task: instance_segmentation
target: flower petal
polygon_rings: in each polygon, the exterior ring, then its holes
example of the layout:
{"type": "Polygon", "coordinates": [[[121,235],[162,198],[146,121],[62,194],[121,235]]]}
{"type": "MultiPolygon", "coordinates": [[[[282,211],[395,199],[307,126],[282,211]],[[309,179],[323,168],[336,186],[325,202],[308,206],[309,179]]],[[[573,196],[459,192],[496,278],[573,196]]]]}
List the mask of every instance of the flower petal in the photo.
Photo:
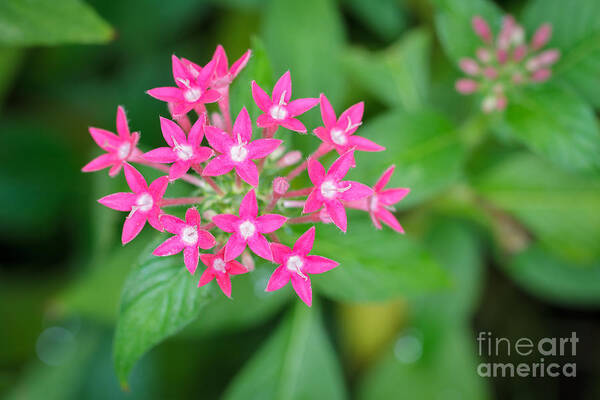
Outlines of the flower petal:
{"type": "Polygon", "coordinates": [[[328,130],[334,127],[337,121],[336,115],[334,110],[331,104],[325,95],[321,93],[320,98],[320,108],[323,122],[325,126],[328,130]]]}
{"type": "Polygon", "coordinates": [[[82,168],[82,172],[91,172],[100,170],[108,167],[115,163],[115,160],[112,154],[106,153],[99,156],[92,160],[82,168]]]}
{"type": "Polygon", "coordinates": [[[233,233],[230,237],[225,247],[225,261],[230,261],[238,257],[243,251],[246,247],[247,242],[243,239],[241,235],[237,233],[233,233]]]}
{"type": "Polygon", "coordinates": [[[159,204],[163,197],[169,182],[167,175],[162,177],[158,178],[151,183],[148,190],[152,197],[154,201],[155,207],[159,204]]]}
{"type": "Polygon", "coordinates": [[[288,256],[291,252],[291,250],[289,247],[279,243],[271,243],[270,245],[273,257],[273,261],[278,264],[283,264],[286,260],[288,256]]]}
{"type": "Polygon", "coordinates": [[[125,113],[123,106],[118,106],[116,120],[116,124],[117,132],[121,138],[128,141],[130,137],[130,133],[125,113]]]}
{"type": "Polygon", "coordinates": [[[140,233],[143,228],[145,224],[147,219],[147,214],[137,211],[127,217],[124,223],[122,234],[122,243],[125,244],[129,243],[132,240],[140,233]]]}
{"type": "Polygon", "coordinates": [[[277,139],[258,139],[249,143],[246,147],[249,152],[249,158],[254,159],[258,159],[263,158],[267,156],[273,152],[284,141],[277,139]]]}
{"type": "Polygon", "coordinates": [[[315,235],[315,227],[313,226],[303,234],[299,237],[293,247],[293,251],[303,256],[308,254],[312,249],[314,243],[315,235]]]}
{"type": "Polygon", "coordinates": [[[132,166],[128,164],[124,164],[124,169],[126,180],[128,184],[132,191],[136,193],[148,191],[148,187],[146,182],[141,173],[132,166]]]}
{"type": "Polygon", "coordinates": [[[283,226],[288,219],[284,216],[276,214],[267,214],[257,218],[255,221],[258,231],[262,233],[269,233],[273,232],[277,230],[283,226]]]}
{"type": "Polygon", "coordinates": [[[199,287],[203,286],[209,283],[214,279],[215,275],[214,271],[210,267],[205,270],[201,276],[199,281],[198,286],[199,287]]]}
{"type": "Polygon", "coordinates": [[[294,117],[302,114],[316,106],[319,102],[319,98],[301,98],[303,99],[298,99],[290,102],[286,107],[287,110],[290,116],[294,117]]]}
{"type": "Polygon", "coordinates": [[[311,283],[310,278],[304,279],[299,276],[295,274],[291,276],[292,285],[294,289],[302,301],[310,307],[312,304],[312,292],[311,283]]]}
{"type": "Polygon", "coordinates": [[[119,211],[130,211],[135,203],[137,198],[136,194],[128,192],[121,192],[108,195],[98,200],[99,203],[109,208],[119,211]]]}
{"type": "Polygon", "coordinates": [[[221,154],[228,153],[230,149],[234,144],[230,136],[226,133],[217,128],[208,125],[205,129],[206,137],[211,147],[221,154]]]}
{"type": "Polygon", "coordinates": [[[335,261],[321,256],[313,255],[306,255],[305,259],[308,263],[302,268],[306,273],[315,274],[323,273],[336,267],[340,264],[335,261]]]}
{"type": "Polygon", "coordinates": [[[181,90],[177,87],[160,87],[154,88],[145,92],[150,96],[162,101],[171,103],[175,103],[182,102],[183,98],[181,90]]]}
{"type": "Polygon", "coordinates": [[[235,61],[231,67],[229,72],[231,77],[231,79],[235,78],[239,73],[247,64],[250,58],[251,54],[251,50],[247,50],[239,59],[235,61]]]}
{"type": "Polygon", "coordinates": [[[375,192],[379,192],[386,186],[390,179],[395,169],[395,165],[391,165],[381,176],[373,188],[375,192]]]}
{"type": "Polygon", "coordinates": [[[188,144],[195,150],[201,143],[203,139],[204,135],[204,130],[206,123],[206,114],[201,114],[195,122],[189,132],[188,137],[188,144]]]}
{"type": "Polygon", "coordinates": [[[337,181],[341,180],[347,173],[352,166],[354,162],[354,151],[350,150],[345,153],[341,156],[332,164],[327,173],[327,176],[333,177],[337,181]]]}
{"type": "Polygon", "coordinates": [[[253,252],[257,255],[267,260],[272,261],[272,254],[271,249],[267,240],[262,234],[255,234],[248,239],[248,245],[253,252]]]}
{"type": "Polygon", "coordinates": [[[185,216],[185,220],[186,224],[194,226],[196,226],[200,225],[201,221],[201,219],[200,215],[198,211],[195,207],[191,207],[186,210],[185,216]]]}
{"type": "Polygon", "coordinates": [[[209,162],[203,170],[202,175],[207,176],[218,176],[223,175],[229,172],[233,169],[234,165],[231,161],[229,157],[224,155],[221,155],[209,161],[209,162]]]}
{"type": "Polygon", "coordinates": [[[309,195],[304,205],[302,213],[305,214],[314,212],[320,209],[323,204],[323,200],[319,194],[319,189],[315,188],[309,195]]]}
{"type": "Polygon", "coordinates": [[[216,90],[206,90],[202,95],[199,100],[195,103],[193,104],[202,103],[212,103],[216,102],[222,97],[220,92],[216,90]]]}
{"type": "MultiPolygon", "coordinates": [[[[255,102],[261,111],[268,113],[271,106],[272,102],[270,98],[264,90],[253,80],[251,84],[252,88],[252,95],[255,102]]],[[[258,125],[258,120],[257,123],[258,125]]]]}
{"type": "Polygon", "coordinates": [[[190,161],[185,161],[179,160],[177,161],[171,165],[169,172],[169,176],[168,177],[170,181],[174,181],[180,178],[187,173],[191,165],[190,161]]]}
{"type": "Polygon", "coordinates": [[[310,180],[316,186],[320,185],[323,181],[326,175],[325,169],[321,163],[316,159],[311,157],[308,161],[308,165],[307,168],[310,180]]]}
{"type": "Polygon", "coordinates": [[[171,147],[159,147],[143,154],[142,157],[148,161],[152,162],[163,163],[170,163],[176,161],[177,157],[175,153],[171,147]]]}
{"type": "Polygon", "coordinates": [[[236,231],[237,227],[240,222],[240,218],[238,216],[230,214],[220,214],[216,215],[212,218],[212,222],[220,229],[226,232],[232,233],[236,231]]]}
{"type": "Polygon", "coordinates": [[[170,256],[179,253],[184,249],[184,245],[181,240],[178,236],[173,236],[165,241],[154,250],[152,254],[156,256],[170,256]]]}
{"type": "Polygon", "coordinates": [[[254,187],[257,187],[259,183],[259,174],[258,169],[254,163],[250,160],[246,160],[246,162],[235,165],[235,170],[242,180],[254,187]]]}
{"type": "Polygon", "coordinates": [[[241,110],[236,119],[233,126],[233,136],[235,140],[238,136],[245,142],[250,141],[252,134],[252,125],[250,117],[248,111],[244,105],[241,110]]]}
{"type": "Polygon", "coordinates": [[[200,259],[203,263],[205,265],[211,269],[212,265],[214,261],[217,256],[214,254],[200,254],[200,259]]]}
{"type": "Polygon", "coordinates": [[[381,192],[378,195],[379,200],[386,205],[392,205],[397,203],[403,199],[411,190],[407,188],[391,188],[393,189],[388,189],[381,192]]]}
{"type": "Polygon", "coordinates": [[[174,140],[179,144],[183,144],[188,143],[184,132],[179,125],[175,122],[169,119],[160,116],[160,121],[161,129],[163,136],[166,142],[172,147],[175,145],[174,140]]]}
{"type": "MultiPolygon", "coordinates": [[[[348,119],[349,117],[352,125],[360,124],[361,123],[364,111],[364,102],[360,102],[350,107],[341,114],[338,121],[344,124],[344,129],[348,124],[348,119]]],[[[356,127],[347,133],[351,134],[358,128],[356,127]]]]}
{"type": "Polygon", "coordinates": [[[227,274],[217,274],[216,277],[217,282],[222,291],[226,296],[230,298],[232,289],[230,276],[227,274]]]}
{"type": "Polygon", "coordinates": [[[198,248],[194,246],[186,246],[183,251],[184,253],[184,263],[189,272],[193,275],[198,265],[199,255],[198,248]]]}
{"type": "Polygon", "coordinates": [[[386,148],[372,141],[360,136],[356,136],[352,135],[354,136],[349,136],[348,141],[349,146],[356,148],[356,150],[369,152],[375,152],[384,151],[386,148]]]}
{"type": "Polygon", "coordinates": [[[168,232],[174,234],[179,234],[184,227],[186,226],[186,222],[174,216],[167,214],[165,214],[160,217],[160,222],[163,228],[168,232]]]}
{"type": "Polygon", "coordinates": [[[338,200],[334,200],[326,203],[326,208],[329,215],[333,222],[338,228],[344,232],[348,231],[347,230],[347,217],[344,206],[338,200]]]}
{"type": "Polygon", "coordinates": [[[282,75],[276,83],[273,89],[272,96],[272,103],[279,104],[282,94],[285,103],[288,103],[291,97],[292,91],[290,71],[288,70],[282,75]]]}
{"type": "Polygon", "coordinates": [[[308,131],[307,130],[303,123],[297,119],[288,117],[289,118],[279,121],[279,124],[284,127],[290,130],[301,133],[305,133],[308,131]]]}
{"type": "Polygon", "coordinates": [[[258,208],[255,191],[252,189],[245,195],[240,204],[239,209],[239,218],[244,219],[248,218],[255,219],[258,213],[258,208]]]}
{"type": "Polygon", "coordinates": [[[269,291],[267,292],[278,290],[285,286],[289,282],[290,278],[290,274],[284,266],[279,266],[281,267],[276,268],[270,278],[267,284],[265,291],[269,291]]]}
{"type": "Polygon", "coordinates": [[[373,190],[370,187],[358,182],[352,181],[342,181],[340,185],[344,186],[349,184],[351,188],[341,193],[340,198],[345,201],[354,201],[362,199],[369,196],[373,194],[373,190]]]}
{"type": "Polygon", "coordinates": [[[216,241],[214,236],[208,231],[206,230],[201,229],[199,230],[198,231],[198,243],[197,241],[198,247],[199,247],[205,250],[213,247],[216,245],[216,241]]]}
{"type": "Polygon", "coordinates": [[[228,61],[227,56],[223,47],[219,44],[216,49],[212,59],[216,61],[215,74],[219,77],[225,76],[228,72],[228,61]]]}
{"type": "Polygon", "coordinates": [[[265,113],[258,116],[256,123],[258,127],[270,127],[278,124],[269,114],[265,113]]]}
{"type": "Polygon", "coordinates": [[[376,211],[376,216],[383,222],[399,233],[404,233],[404,230],[393,214],[385,208],[381,208],[376,211]]]}
{"type": "Polygon", "coordinates": [[[89,132],[93,139],[98,145],[101,148],[106,151],[115,151],[120,146],[122,142],[117,135],[113,133],[103,129],[93,127],[89,127],[89,132]]]}

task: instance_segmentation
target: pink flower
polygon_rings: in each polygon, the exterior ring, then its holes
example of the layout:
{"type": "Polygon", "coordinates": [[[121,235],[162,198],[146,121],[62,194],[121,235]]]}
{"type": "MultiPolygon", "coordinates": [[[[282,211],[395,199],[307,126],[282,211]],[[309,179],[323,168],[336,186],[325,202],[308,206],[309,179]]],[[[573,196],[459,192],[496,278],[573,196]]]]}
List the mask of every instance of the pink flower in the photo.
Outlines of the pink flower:
{"type": "Polygon", "coordinates": [[[225,260],[229,261],[239,256],[248,245],[253,252],[264,259],[272,260],[272,254],[267,239],[261,234],[274,232],[278,229],[287,221],[286,217],[276,214],[268,214],[258,217],[258,207],[254,188],[245,195],[240,204],[239,209],[239,217],[231,214],[222,214],[214,216],[212,220],[218,228],[226,232],[233,233],[230,237],[225,247],[225,260]]]}
{"type": "Polygon", "coordinates": [[[99,170],[110,167],[109,174],[111,176],[118,174],[124,164],[128,161],[142,154],[136,147],[140,137],[139,132],[130,133],[125,113],[123,107],[119,106],[117,112],[116,124],[118,136],[111,132],[98,128],[90,127],[89,131],[93,139],[106,153],[94,159],[82,168],[82,172],[90,172],[99,170]]]}
{"type": "Polygon", "coordinates": [[[216,243],[214,236],[209,232],[201,228],[201,218],[196,208],[189,208],[186,212],[185,221],[170,215],[165,215],[161,216],[160,220],[166,231],[177,235],[168,239],[160,245],[154,250],[153,254],[157,256],[168,256],[176,254],[183,251],[184,255],[184,264],[190,273],[194,274],[198,264],[199,248],[206,249],[212,248],[216,243]]]}
{"type": "Polygon", "coordinates": [[[291,130],[302,133],[306,133],[307,129],[299,120],[293,117],[300,115],[317,105],[320,99],[314,98],[308,98],[298,99],[290,102],[292,91],[290,73],[288,70],[277,82],[273,88],[272,97],[269,97],[265,91],[257,85],[255,81],[252,81],[252,95],[257,105],[264,113],[257,118],[257,125],[264,128],[275,127],[280,125],[291,130]]]}
{"type": "Polygon", "coordinates": [[[232,289],[231,284],[231,276],[247,273],[250,270],[236,260],[225,261],[224,256],[224,249],[222,249],[216,254],[204,254],[200,255],[200,258],[207,268],[202,275],[198,284],[198,287],[204,286],[216,278],[217,283],[223,292],[227,297],[231,297],[231,293],[232,289]]]}
{"type": "Polygon", "coordinates": [[[223,175],[234,169],[241,179],[254,187],[258,186],[259,180],[259,173],[255,163],[251,160],[264,158],[276,149],[283,141],[275,139],[258,139],[251,142],[252,132],[252,125],[248,112],[244,106],[240,112],[233,126],[233,135],[234,139],[227,133],[215,127],[206,126],[206,136],[209,143],[220,155],[211,160],[204,169],[203,175],[208,176],[216,176],[223,175]]]}
{"type": "Polygon", "coordinates": [[[357,129],[362,123],[362,119],[364,108],[364,103],[362,102],[355,104],[343,112],[338,120],[330,103],[324,94],[320,95],[320,105],[322,118],[324,123],[324,127],[317,127],[314,132],[328,147],[333,148],[341,155],[352,149],[371,152],[385,151],[385,147],[379,145],[369,140],[359,136],[353,135],[357,129]]]}
{"type": "Polygon", "coordinates": [[[234,62],[230,69],[229,69],[227,56],[224,49],[221,45],[218,45],[212,59],[215,61],[216,65],[210,86],[214,89],[221,90],[228,87],[241,71],[247,64],[251,55],[251,50],[246,51],[238,60],[234,62]]]}
{"type": "Polygon", "coordinates": [[[312,249],[315,237],[315,227],[311,227],[297,240],[292,249],[284,245],[277,243],[272,243],[271,245],[274,261],[279,265],[273,273],[267,285],[266,291],[273,291],[281,289],[291,280],[294,289],[302,301],[306,303],[308,306],[312,306],[312,294],[311,281],[307,274],[317,274],[325,272],[337,267],[339,263],[324,257],[308,254],[312,249]]]}
{"type": "Polygon", "coordinates": [[[215,68],[215,60],[211,61],[203,68],[186,60],[184,62],[173,55],[172,58],[173,76],[177,87],[161,87],[152,89],[146,92],[152,97],[166,102],[171,103],[171,111],[174,116],[181,116],[186,114],[197,106],[209,103],[216,102],[221,96],[219,92],[208,88],[212,78],[215,68]]]}
{"type": "Polygon", "coordinates": [[[324,168],[315,158],[310,158],[308,162],[308,172],[311,182],[315,185],[308,197],[304,206],[303,213],[311,213],[317,211],[324,205],[334,224],[344,232],[347,230],[347,218],[344,206],[341,201],[355,201],[366,197],[372,194],[372,189],[367,186],[357,182],[351,181],[342,181],[342,180],[354,162],[354,151],[350,150],[337,159],[326,173],[324,168]]]}
{"type": "Polygon", "coordinates": [[[124,169],[126,180],[132,192],[125,192],[115,193],[104,197],[98,200],[98,202],[112,209],[130,212],[125,221],[122,234],[122,243],[125,244],[134,239],[141,231],[147,221],[157,230],[162,231],[163,229],[159,219],[162,213],[160,205],[168,184],[168,177],[164,176],[157,179],[148,186],[142,175],[133,167],[128,164],[124,164],[124,169]]]}
{"type": "Polygon", "coordinates": [[[159,147],[144,154],[143,157],[148,161],[160,163],[173,163],[169,172],[169,180],[175,180],[186,174],[189,169],[192,165],[197,165],[209,159],[215,153],[211,148],[200,146],[204,136],[205,114],[201,114],[190,130],[188,137],[178,124],[166,118],[160,117],[160,121],[162,133],[165,140],[170,147],[159,147]]]}
{"type": "Polygon", "coordinates": [[[404,233],[403,228],[392,213],[394,210],[393,205],[402,200],[411,190],[407,188],[398,188],[384,189],[391,177],[395,169],[395,165],[391,165],[382,175],[374,186],[372,195],[367,200],[367,208],[374,225],[378,229],[382,229],[381,221],[389,226],[397,232],[404,233]]]}

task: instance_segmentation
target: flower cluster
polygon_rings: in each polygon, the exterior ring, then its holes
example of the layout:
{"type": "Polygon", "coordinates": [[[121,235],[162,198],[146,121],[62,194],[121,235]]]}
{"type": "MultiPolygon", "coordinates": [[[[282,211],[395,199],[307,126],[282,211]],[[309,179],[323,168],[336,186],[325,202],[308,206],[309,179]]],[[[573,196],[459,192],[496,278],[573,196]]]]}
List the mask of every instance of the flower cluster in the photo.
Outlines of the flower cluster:
{"type": "Polygon", "coordinates": [[[523,27],[516,23],[513,17],[509,15],[503,18],[501,30],[495,40],[488,24],[482,17],[477,16],[472,19],[473,28],[475,32],[483,42],[483,46],[476,50],[476,59],[464,58],[460,60],[459,65],[462,71],[471,77],[460,79],[456,82],[456,90],[464,95],[478,92],[483,95],[482,110],[487,113],[497,110],[501,111],[505,109],[507,104],[506,91],[514,86],[543,82],[549,79],[551,75],[550,67],[559,59],[560,55],[559,51],[555,49],[540,51],[550,40],[552,29],[550,24],[544,24],[538,28],[529,44],[525,40],[525,35],[523,27]]]}
{"type": "Polygon", "coordinates": [[[292,84],[289,70],[276,82],[270,95],[254,81],[249,89],[261,113],[255,124],[262,129],[260,138],[253,138],[253,124],[247,109],[243,107],[232,124],[229,102],[229,86],[248,62],[251,54],[247,52],[229,68],[225,51],[219,45],[213,57],[204,67],[183,58],[172,57],[175,86],[150,89],[148,94],[167,103],[172,119],[160,117],[160,126],[166,145],[146,152],[138,148],[140,133],[130,133],[123,107],[118,107],[116,125],[118,135],[98,128],[90,128],[90,135],[105,153],[83,167],[83,172],[95,171],[110,167],[109,176],[115,176],[122,169],[131,192],[115,193],[102,198],[98,201],[107,207],[128,213],[122,230],[122,244],[128,243],[140,233],[147,221],[153,228],[173,235],[154,250],[155,256],[171,256],[182,252],[185,266],[194,275],[200,261],[206,266],[198,285],[203,286],[215,279],[225,295],[232,296],[231,276],[248,273],[254,269],[252,254],[278,265],[267,284],[266,291],[278,290],[289,282],[302,300],[310,306],[312,302],[310,274],[323,273],[339,265],[336,261],[310,254],[315,238],[315,226],[310,227],[291,248],[282,244],[276,232],[285,225],[299,224],[332,223],[345,233],[348,226],[346,209],[357,209],[369,213],[376,228],[382,229],[381,221],[402,234],[402,228],[393,214],[393,205],[407,195],[408,188],[384,189],[395,169],[391,166],[373,187],[345,179],[347,172],[356,166],[354,153],[358,151],[379,152],[385,148],[355,133],[363,121],[363,102],[354,105],[337,117],[327,97],[292,99],[292,84]],[[304,134],[308,130],[297,117],[319,104],[324,125],[313,130],[321,145],[304,162],[300,151],[286,151],[284,145],[290,134],[283,132],[280,139],[274,138],[279,127],[304,134]],[[165,191],[177,180],[193,185],[189,197],[166,198],[165,191]],[[143,165],[167,173],[149,184],[133,164],[143,165]],[[304,170],[308,172],[311,187],[289,190],[304,170]],[[188,205],[184,219],[166,213],[165,208],[188,205]],[[334,150],[340,155],[327,170],[319,160],[334,150]],[[209,118],[208,103],[218,103],[209,118]]]}

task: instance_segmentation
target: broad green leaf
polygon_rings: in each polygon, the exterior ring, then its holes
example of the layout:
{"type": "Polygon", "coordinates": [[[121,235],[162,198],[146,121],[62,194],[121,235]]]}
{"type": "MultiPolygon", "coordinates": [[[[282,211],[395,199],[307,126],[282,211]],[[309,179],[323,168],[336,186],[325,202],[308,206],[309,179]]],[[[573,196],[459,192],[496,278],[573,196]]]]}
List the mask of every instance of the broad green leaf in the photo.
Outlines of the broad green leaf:
{"type": "Polygon", "coordinates": [[[539,239],[542,246],[548,251],[574,261],[590,262],[600,255],[600,179],[592,177],[582,177],[562,171],[530,154],[519,154],[507,157],[492,168],[487,169],[473,178],[473,184],[478,193],[493,207],[503,210],[518,219],[539,239]]]}
{"type": "Polygon", "coordinates": [[[178,332],[198,316],[204,304],[208,303],[206,287],[197,288],[197,279],[191,276],[183,264],[183,259],[176,257],[155,257],[150,254],[129,276],[122,291],[119,317],[114,340],[114,357],[117,376],[122,384],[126,385],[130,371],[138,359],[155,345],[178,332]]]}
{"type": "Polygon", "coordinates": [[[332,0],[270,0],[266,6],[263,27],[263,37],[277,77],[281,76],[287,69],[291,70],[293,98],[318,97],[320,93],[325,93],[335,107],[343,99],[345,84],[341,66],[341,58],[344,48],[344,35],[342,22],[336,3],[332,0]]]}
{"type": "Polygon", "coordinates": [[[473,32],[471,21],[474,16],[480,16],[487,20],[495,33],[501,22],[502,11],[491,1],[485,0],[434,0],[435,10],[435,23],[439,39],[448,57],[457,65],[460,58],[473,56],[477,48],[482,45],[480,38],[473,32]]]}
{"type": "Polygon", "coordinates": [[[289,300],[291,292],[283,290],[267,293],[265,289],[269,278],[274,269],[274,265],[254,259],[257,263],[255,270],[248,274],[232,279],[233,290],[231,299],[219,293],[202,312],[202,317],[191,324],[183,333],[190,336],[201,335],[209,335],[218,333],[229,332],[250,328],[259,325],[281,310],[289,300]]]}
{"type": "Polygon", "coordinates": [[[244,399],[242,400],[285,399],[293,400],[300,399],[343,399],[347,397],[343,381],[343,376],[333,348],[326,335],[317,307],[309,308],[300,302],[281,324],[277,330],[259,350],[234,379],[223,397],[228,400],[244,399]]]}
{"type": "Polygon", "coordinates": [[[418,29],[404,35],[401,40],[382,52],[375,53],[357,48],[348,52],[344,60],[346,68],[355,81],[375,97],[379,98],[391,107],[401,107],[408,110],[418,110],[422,108],[427,100],[429,85],[429,61],[431,46],[431,38],[427,31],[418,29]]]}
{"type": "Polygon", "coordinates": [[[600,171],[600,131],[592,108],[587,105],[583,100],[566,87],[554,84],[546,84],[539,87],[527,89],[511,95],[502,126],[503,133],[508,134],[527,145],[535,152],[542,155],[565,169],[576,171],[600,171]]]}
{"type": "Polygon", "coordinates": [[[359,385],[357,398],[361,400],[404,399],[436,400],[442,398],[468,400],[482,400],[489,397],[485,380],[477,375],[477,359],[474,339],[466,327],[440,324],[435,321],[419,321],[415,326],[406,330],[370,371],[359,385]]]}
{"type": "Polygon", "coordinates": [[[266,89],[273,87],[273,74],[270,62],[264,45],[260,39],[254,37],[252,40],[252,55],[247,65],[237,78],[235,79],[230,88],[230,100],[232,117],[234,119],[244,105],[247,108],[253,121],[262,113],[258,108],[252,97],[251,88],[251,81],[256,81],[258,85],[266,89]]]}
{"type": "Polygon", "coordinates": [[[465,157],[465,150],[452,123],[444,116],[434,111],[425,110],[412,113],[401,111],[390,112],[367,123],[357,131],[357,135],[363,136],[385,147],[386,151],[378,153],[358,153],[356,157],[360,166],[349,173],[351,178],[372,186],[389,165],[396,164],[396,169],[387,187],[409,187],[411,191],[408,196],[395,206],[402,208],[409,207],[429,199],[449,186],[459,178],[465,157]]]}
{"type": "Polygon", "coordinates": [[[564,78],[571,84],[589,101],[596,107],[600,107],[600,17],[600,2],[593,0],[578,0],[575,7],[569,8],[568,12],[565,12],[565,3],[560,0],[534,0],[529,2],[523,14],[523,22],[531,34],[543,23],[552,23],[553,35],[547,48],[556,47],[561,51],[561,58],[553,70],[556,77],[564,78]]]}
{"type": "Polygon", "coordinates": [[[448,273],[451,282],[448,289],[442,293],[424,298],[429,306],[435,308],[436,312],[445,311],[449,317],[454,321],[461,318],[469,319],[477,306],[483,277],[483,258],[481,241],[475,228],[463,222],[439,217],[429,230],[425,240],[426,246],[431,252],[434,258],[448,273]]]}
{"type": "Polygon", "coordinates": [[[312,254],[328,257],[340,263],[338,267],[324,274],[311,276],[312,284],[316,294],[322,294],[339,301],[360,302],[379,301],[408,296],[413,296],[438,290],[448,286],[448,276],[434,261],[423,247],[418,244],[408,235],[401,235],[387,228],[378,232],[368,220],[350,212],[348,233],[344,234],[337,227],[330,225],[319,227],[312,254]]]}
{"type": "Polygon", "coordinates": [[[355,18],[359,20],[363,23],[374,33],[384,40],[392,40],[400,35],[407,25],[407,16],[400,2],[393,0],[373,0],[369,1],[357,0],[346,0],[341,3],[346,5],[355,18]]]}
{"type": "Polygon", "coordinates": [[[95,11],[86,4],[78,0],[63,0],[59,1],[45,0],[3,0],[0,4],[0,44],[19,46],[42,45],[53,45],[65,43],[101,43],[109,41],[114,35],[111,27],[97,15],[95,11]]]}
{"type": "Polygon", "coordinates": [[[15,47],[4,47],[0,46],[0,109],[3,104],[3,101],[6,95],[7,90],[9,90],[14,77],[23,57],[23,50],[15,47]]]}
{"type": "Polygon", "coordinates": [[[539,246],[534,245],[515,257],[509,265],[504,266],[504,270],[522,287],[529,292],[547,301],[564,305],[579,306],[600,306],[600,261],[596,260],[588,265],[575,265],[564,261],[549,253],[539,246]]]}

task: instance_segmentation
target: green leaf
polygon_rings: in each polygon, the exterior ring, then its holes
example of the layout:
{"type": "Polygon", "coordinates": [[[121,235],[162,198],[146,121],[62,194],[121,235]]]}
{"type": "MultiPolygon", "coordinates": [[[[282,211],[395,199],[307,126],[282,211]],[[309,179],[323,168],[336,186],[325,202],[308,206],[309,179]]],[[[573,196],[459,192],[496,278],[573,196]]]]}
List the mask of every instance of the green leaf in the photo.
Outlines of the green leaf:
{"type": "Polygon", "coordinates": [[[593,0],[578,0],[577,5],[565,13],[565,3],[560,0],[531,0],[524,12],[522,20],[525,25],[532,34],[542,23],[552,23],[553,35],[548,45],[549,48],[556,47],[561,51],[561,58],[553,70],[555,76],[563,78],[576,88],[583,96],[597,108],[600,107],[600,17],[600,2],[593,0]]]}
{"type": "Polygon", "coordinates": [[[148,251],[148,258],[129,275],[122,292],[120,313],[114,340],[114,356],[117,375],[122,385],[126,385],[130,371],[138,359],[155,345],[178,332],[198,316],[203,305],[207,303],[207,288],[197,288],[197,279],[191,276],[183,264],[182,259],[177,257],[154,258],[148,251]]]}
{"type": "Polygon", "coordinates": [[[504,210],[522,222],[539,239],[542,246],[548,251],[571,260],[582,262],[589,262],[600,256],[600,182],[596,177],[582,177],[562,171],[530,154],[518,154],[510,156],[473,178],[474,187],[484,199],[493,207],[504,210]]]}
{"type": "Polygon", "coordinates": [[[330,258],[340,263],[339,267],[320,275],[315,275],[311,277],[315,292],[339,301],[361,302],[386,300],[401,297],[418,295],[448,287],[448,276],[432,259],[425,249],[408,236],[401,235],[387,228],[378,232],[366,218],[358,218],[350,212],[348,233],[344,234],[334,225],[319,226],[312,253],[330,258]]]}
{"type": "Polygon", "coordinates": [[[527,145],[535,152],[542,155],[565,169],[577,171],[600,171],[600,131],[593,110],[573,92],[562,86],[555,84],[546,84],[539,87],[524,90],[511,96],[509,100],[501,130],[527,145]]]}
{"type": "Polygon", "coordinates": [[[374,33],[384,40],[391,40],[400,35],[407,25],[407,16],[403,8],[399,2],[395,0],[372,0],[367,2],[362,0],[346,0],[342,3],[346,5],[353,16],[362,22],[374,33]]]}
{"type": "Polygon", "coordinates": [[[320,93],[325,93],[335,107],[343,99],[345,82],[341,67],[341,58],[344,48],[344,35],[342,21],[336,4],[331,0],[271,0],[266,7],[263,25],[263,35],[266,47],[278,77],[290,68],[292,78],[293,98],[318,97],[320,93]]]}
{"type": "Polygon", "coordinates": [[[474,56],[477,47],[483,46],[481,40],[473,31],[471,21],[474,16],[481,16],[487,20],[493,30],[499,27],[501,20],[502,12],[493,2],[486,0],[434,0],[435,8],[435,23],[438,35],[443,48],[450,59],[457,65],[460,58],[474,56]]]}
{"type": "Polygon", "coordinates": [[[362,167],[351,171],[351,178],[366,184],[373,184],[389,165],[396,164],[396,169],[388,187],[407,187],[411,189],[410,194],[396,206],[404,208],[418,204],[434,196],[457,180],[460,176],[465,156],[464,146],[459,140],[455,127],[446,117],[435,111],[423,110],[418,112],[409,113],[402,111],[390,112],[367,123],[356,133],[386,147],[386,151],[378,153],[360,153],[355,156],[362,167]]]}
{"type": "Polygon", "coordinates": [[[0,109],[7,92],[10,89],[12,81],[15,75],[23,57],[23,50],[18,48],[10,47],[4,47],[0,46],[0,109]]]}
{"type": "Polygon", "coordinates": [[[401,107],[408,110],[417,110],[423,107],[427,99],[429,88],[429,61],[431,46],[431,37],[427,31],[419,29],[404,35],[401,40],[382,52],[374,53],[358,48],[349,51],[344,59],[346,68],[355,81],[374,96],[380,99],[392,107],[401,107]]]}
{"type": "Polygon", "coordinates": [[[574,265],[550,254],[538,245],[534,245],[515,257],[509,265],[504,266],[504,270],[523,288],[529,292],[545,300],[562,305],[579,306],[600,306],[600,261],[596,260],[588,265],[574,265]]]}
{"type": "Polygon", "coordinates": [[[483,253],[482,244],[477,231],[471,226],[463,222],[447,218],[438,217],[430,228],[426,238],[426,246],[431,252],[435,260],[447,271],[451,281],[450,287],[442,293],[427,297],[425,300],[430,307],[435,309],[438,314],[443,310],[454,323],[459,317],[467,321],[478,305],[478,301],[481,290],[483,274],[483,253]]]}
{"type": "Polygon", "coordinates": [[[235,79],[230,88],[230,97],[232,118],[235,118],[243,106],[247,108],[253,121],[256,120],[257,116],[261,113],[252,97],[251,88],[251,83],[254,79],[260,87],[268,88],[273,86],[273,74],[270,61],[263,43],[259,38],[252,37],[252,55],[247,65],[237,78],[235,79]]]}
{"type": "Polygon", "coordinates": [[[106,42],[113,38],[114,34],[111,27],[97,15],[93,9],[83,2],[76,0],[63,0],[59,1],[47,0],[3,0],[0,4],[0,44],[19,46],[42,45],[53,45],[67,43],[101,43],[106,42]]]}
{"type": "Polygon", "coordinates": [[[309,308],[300,302],[281,324],[277,330],[235,378],[223,397],[228,400],[299,399],[343,399],[347,397],[343,382],[342,372],[336,358],[334,350],[327,337],[321,322],[321,316],[316,307],[309,308]]]}
{"type": "Polygon", "coordinates": [[[435,321],[419,321],[415,326],[406,330],[383,356],[381,360],[368,372],[359,386],[357,398],[361,400],[395,399],[404,398],[408,399],[435,400],[442,398],[469,400],[481,400],[489,397],[485,381],[477,375],[477,358],[473,339],[469,330],[465,327],[453,325],[447,326],[435,321]]]}

